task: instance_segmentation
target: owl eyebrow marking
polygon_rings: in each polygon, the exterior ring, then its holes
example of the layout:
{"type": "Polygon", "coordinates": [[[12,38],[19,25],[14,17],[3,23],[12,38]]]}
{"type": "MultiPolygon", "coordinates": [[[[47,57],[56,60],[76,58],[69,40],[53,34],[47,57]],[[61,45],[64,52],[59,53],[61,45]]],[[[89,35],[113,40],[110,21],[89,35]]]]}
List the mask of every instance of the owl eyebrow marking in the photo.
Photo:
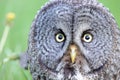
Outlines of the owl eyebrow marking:
{"type": "MultiPolygon", "coordinates": [[[[78,18],[82,18],[86,17],[90,19],[92,19],[91,16],[85,14],[83,15],[78,16],[78,18]]],[[[82,19],[82,21],[83,21],[83,20],[82,19]]]]}
{"type": "Polygon", "coordinates": [[[88,29],[84,31],[82,32],[85,33],[87,32],[88,34],[90,31],[94,31],[92,29],[88,29]]]}
{"type": "Polygon", "coordinates": [[[59,33],[61,33],[65,35],[62,29],[58,28],[60,29],[57,29],[57,33],[56,31],[55,35],[59,33]]]}

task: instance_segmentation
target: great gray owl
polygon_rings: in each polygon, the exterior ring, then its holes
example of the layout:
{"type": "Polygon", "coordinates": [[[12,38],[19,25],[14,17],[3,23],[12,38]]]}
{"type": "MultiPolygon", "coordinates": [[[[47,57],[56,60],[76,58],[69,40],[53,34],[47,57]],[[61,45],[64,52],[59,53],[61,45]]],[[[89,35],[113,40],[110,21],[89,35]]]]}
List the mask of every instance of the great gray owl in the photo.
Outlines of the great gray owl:
{"type": "Polygon", "coordinates": [[[29,36],[29,40],[27,54],[28,55],[27,60],[33,80],[120,80],[120,32],[118,28],[117,24],[114,18],[107,8],[106,8],[100,3],[96,0],[50,0],[38,13],[33,22],[32,25],[29,36]]]}

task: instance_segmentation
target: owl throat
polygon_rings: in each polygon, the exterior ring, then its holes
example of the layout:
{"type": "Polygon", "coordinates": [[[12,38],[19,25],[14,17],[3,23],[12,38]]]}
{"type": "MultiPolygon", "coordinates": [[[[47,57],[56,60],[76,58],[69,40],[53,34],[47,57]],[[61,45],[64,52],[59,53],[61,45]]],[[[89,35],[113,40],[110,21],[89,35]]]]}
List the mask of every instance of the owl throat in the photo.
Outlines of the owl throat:
{"type": "Polygon", "coordinates": [[[65,80],[71,79],[69,80],[76,80],[74,79],[79,80],[77,79],[83,80],[83,78],[81,74],[82,73],[79,73],[77,69],[76,71],[74,67],[65,67],[64,72],[64,76],[65,80]]]}
{"type": "Polygon", "coordinates": [[[82,75],[78,69],[78,68],[66,66],[67,67],[63,68],[64,69],[60,71],[56,76],[58,80],[84,80],[85,79],[83,75],[82,75]]]}

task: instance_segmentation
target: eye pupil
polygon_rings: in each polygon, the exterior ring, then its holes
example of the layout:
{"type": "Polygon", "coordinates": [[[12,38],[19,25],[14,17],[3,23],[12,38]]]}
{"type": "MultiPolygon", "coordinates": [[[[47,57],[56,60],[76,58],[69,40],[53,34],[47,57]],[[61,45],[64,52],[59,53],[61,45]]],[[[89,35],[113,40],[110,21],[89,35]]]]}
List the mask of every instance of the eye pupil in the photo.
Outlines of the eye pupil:
{"type": "Polygon", "coordinates": [[[58,37],[58,39],[61,39],[59,40],[63,39],[63,35],[60,34],[58,37]]]}
{"type": "Polygon", "coordinates": [[[86,35],[85,38],[87,40],[91,39],[90,38],[89,35],[86,35]]]}

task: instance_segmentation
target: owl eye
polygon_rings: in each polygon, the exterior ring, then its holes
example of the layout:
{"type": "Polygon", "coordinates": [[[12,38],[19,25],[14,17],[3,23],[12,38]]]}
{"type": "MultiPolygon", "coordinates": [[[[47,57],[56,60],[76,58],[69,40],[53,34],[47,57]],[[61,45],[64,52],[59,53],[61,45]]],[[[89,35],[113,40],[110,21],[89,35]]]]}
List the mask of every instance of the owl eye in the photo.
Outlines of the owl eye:
{"type": "Polygon", "coordinates": [[[93,36],[89,33],[87,33],[83,35],[82,40],[88,43],[92,41],[93,40],[93,36]]]}
{"type": "Polygon", "coordinates": [[[55,37],[57,42],[63,42],[65,39],[65,35],[63,33],[59,33],[55,35],[57,36],[55,37]]]}

